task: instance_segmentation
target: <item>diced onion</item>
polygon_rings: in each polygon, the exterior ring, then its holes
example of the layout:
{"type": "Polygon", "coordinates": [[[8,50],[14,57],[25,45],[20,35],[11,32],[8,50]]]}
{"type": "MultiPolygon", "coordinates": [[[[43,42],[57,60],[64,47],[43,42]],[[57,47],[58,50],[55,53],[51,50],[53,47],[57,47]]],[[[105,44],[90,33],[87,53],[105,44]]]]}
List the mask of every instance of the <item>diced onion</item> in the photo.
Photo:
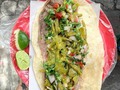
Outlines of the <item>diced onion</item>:
{"type": "Polygon", "coordinates": [[[85,51],[83,47],[81,50],[81,53],[84,53],[85,51]]]}
{"type": "Polygon", "coordinates": [[[52,83],[55,81],[55,76],[53,75],[51,75],[47,78],[49,78],[51,84],[52,83]]]}
{"type": "Polygon", "coordinates": [[[53,90],[49,87],[47,87],[48,90],[53,90]]]}
{"type": "Polygon", "coordinates": [[[69,11],[71,14],[73,12],[71,8],[69,11]]]}
{"type": "Polygon", "coordinates": [[[66,15],[63,17],[67,18],[70,16],[66,15]]]}
{"type": "Polygon", "coordinates": [[[49,49],[50,45],[50,44],[48,44],[47,46],[49,49]]]}
{"type": "Polygon", "coordinates": [[[81,50],[81,53],[85,53],[87,50],[88,49],[87,45],[84,45],[81,50]]]}
{"type": "Polygon", "coordinates": [[[62,13],[63,17],[67,14],[63,11],[62,13]]]}
{"type": "Polygon", "coordinates": [[[68,38],[71,40],[77,41],[76,40],[75,36],[72,36],[68,38]]]}
{"type": "Polygon", "coordinates": [[[69,12],[72,13],[73,12],[72,7],[70,4],[68,7],[69,12]]]}
{"type": "Polygon", "coordinates": [[[68,9],[72,9],[71,5],[68,5],[68,9]]]}
{"type": "Polygon", "coordinates": [[[69,50],[68,53],[68,55],[72,52],[69,50]]]}
{"type": "Polygon", "coordinates": [[[81,55],[77,55],[76,57],[75,55],[75,58],[81,60],[82,59],[81,55]]]}
{"type": "Polygon", "coordinates": [[[69,32],[71,27],[69,26],[65,26],[64,29],[65,30],[69,32]]]}
{"type": "Polygon", "coordinates": [[[87,45],[84,45],[83,47],[85,52],[86,52],[88,48],[87,49],[87,45]]]}
{"type": "Polygon", "coordinates": [[[68,83],[70,82],[70,78],[68,77],[66,77],[67,84],[68,83]]]}
{"type": "Polygon", "coordinates": [[[63,87],[68,87],[67,83],[62,84],[65,86],[63,87]]]}
{"type": "Polygon", "coordinates": [[[48,39],[51,39],[51,37],[48,37],[48,39]]]}

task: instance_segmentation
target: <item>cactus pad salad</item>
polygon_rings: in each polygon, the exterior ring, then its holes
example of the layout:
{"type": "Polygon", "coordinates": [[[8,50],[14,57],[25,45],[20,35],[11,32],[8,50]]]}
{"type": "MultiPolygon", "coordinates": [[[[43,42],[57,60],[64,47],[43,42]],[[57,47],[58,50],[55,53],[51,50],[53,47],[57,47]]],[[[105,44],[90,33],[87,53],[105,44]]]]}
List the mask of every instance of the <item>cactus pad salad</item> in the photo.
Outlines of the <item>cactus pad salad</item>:
{"type": "Polygon", "coordinates": [[[70,90],[74,88],[74,87],[77,83],[82,73],[82,69],[84,68],[85,64],[85,63],[84,59],[88,52],[88,47],[86,39],[86,27],[84,22],[82,18],[81,19],[82,14],[79,14],[77,11],[79,4],[80,3],[74,2],[72,1],[74,0],[64,0],[63,4],[60,4],[56,2],[52,4],[52,8],[48,10],[48,15],[44,18],[44,22],[45,22],[47,26],[46,28],[47,32],[45,35],[45,41],[47,45],[47,59],[45,63],[43,64],[45,71],[45,89],[54,90],[70,90]]]}

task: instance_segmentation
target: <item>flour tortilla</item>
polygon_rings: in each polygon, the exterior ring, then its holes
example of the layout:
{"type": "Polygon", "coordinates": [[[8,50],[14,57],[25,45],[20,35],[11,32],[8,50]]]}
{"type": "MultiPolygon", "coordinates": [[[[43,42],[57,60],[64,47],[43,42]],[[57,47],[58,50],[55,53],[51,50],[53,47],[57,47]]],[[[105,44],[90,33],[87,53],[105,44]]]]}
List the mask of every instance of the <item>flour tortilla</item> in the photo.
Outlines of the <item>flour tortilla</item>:
{"type": "MultiPolygon", "coordinates": [[[[85,59],[86,64],[83,70],[83,72],[81,76],[81,80],[82,79],[78,84],[80,84],[79,88],[76,89],[79,90],[100,90],[101,88],[102,82],[102,78],[104,62],[104,51],[103,42],[98,26],[97,17],[92,7],[84,0],[75,0],[78,1],[80,4],[78,11],[80,14],[81,12],[83,16],[82,17],[86,25],[87,33],[87,40],[89,48],[88,54],[85,59]]],[[[41,56],[42,51],[40,50],[39,41],[39,36],[40,28],[39,17],[43,9],[40,9],[36,14],[35,20],[33,24],[32,33],[32,43],[35,53],[33,64],[34,73],[39,86],[40,86],[40,90],[44,90],[44,87],[45,73],[41,72],[41,71],[43,68],[43,64],[44,60],[42,58],[42,54],[41,56]]],[[[45,6],[47,5],[50,0],[46,2],[45,6]]]]}

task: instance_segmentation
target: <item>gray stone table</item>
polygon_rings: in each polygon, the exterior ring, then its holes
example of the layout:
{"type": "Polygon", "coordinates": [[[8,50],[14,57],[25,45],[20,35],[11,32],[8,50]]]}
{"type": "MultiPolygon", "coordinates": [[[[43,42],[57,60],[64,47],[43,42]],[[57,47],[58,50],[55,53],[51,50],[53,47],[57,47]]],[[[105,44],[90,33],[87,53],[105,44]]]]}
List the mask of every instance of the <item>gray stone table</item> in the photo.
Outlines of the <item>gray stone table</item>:
{"type": "MultiPolygon", "coordinates": [[[[12,27],[14,24],[16,20],[16,19],[19,15],[29,4],[29,0],[0,0],[0,90],[16,90],[17,87],[20,81],[20,80],[17,74],[16,73],[11,61],[9,51],[9,39],[12,27]],[[8,22],[8,20],[12,20],[12,23],[8,22]]],[[[93,1],[101,3],[101,6],[103,10],[108,17],[113,27],[116,36],[120,34],[120,0],[93,0],[93,1]]],[[[103,84],[102,89],[103,90],[120,90],[120,62],[119,60],[115,68],[111,74],[105,81],[103,84]]],[[[21,86],[25,87],[24,85],[21,86]]]]}

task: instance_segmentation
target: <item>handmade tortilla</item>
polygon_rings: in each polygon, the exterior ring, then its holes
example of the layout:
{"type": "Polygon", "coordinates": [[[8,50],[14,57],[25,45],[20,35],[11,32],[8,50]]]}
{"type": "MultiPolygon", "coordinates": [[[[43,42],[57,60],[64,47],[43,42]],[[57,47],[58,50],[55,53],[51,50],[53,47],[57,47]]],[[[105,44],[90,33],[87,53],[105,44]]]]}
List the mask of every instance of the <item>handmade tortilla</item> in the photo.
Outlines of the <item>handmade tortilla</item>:
{"type": "MultiPolygon", "coordinates": [[[[81,12],[83,16],[82,17],[86,25],[87,36],[87,40],[89,48],[88,54],[85,59],[86,64],[84,69],[83,70],[81,78],[82,80],[79,82],[80,86],[76,89],[79,90],[100,90],[101,88],[102,82],[102,78],[104,62],[104,51],[103,42],[98,26],[97,17],[92,7],[84,0],[78,0],[78,1],[80,4],[78,11],[80,14],[81,12]]],[[[44,72],[41,72],[41,71],[43,68],[43,63],[44,61],[41,54],[43,52],[40,50],[39,41],[40,23],[41,25],[40,21],[39,23],[40,15],[43,9],[40,9],[36,14],[35,20],[33,24],[32,33],[32,43],[35,53],[33,64],[34,73],[39,86],[41,90],[44,90],[44,82],[45,78],[44,76],[44,72]]],[[[48,0],[43,8],[47,5],[50,0],[48,0]]]]}

